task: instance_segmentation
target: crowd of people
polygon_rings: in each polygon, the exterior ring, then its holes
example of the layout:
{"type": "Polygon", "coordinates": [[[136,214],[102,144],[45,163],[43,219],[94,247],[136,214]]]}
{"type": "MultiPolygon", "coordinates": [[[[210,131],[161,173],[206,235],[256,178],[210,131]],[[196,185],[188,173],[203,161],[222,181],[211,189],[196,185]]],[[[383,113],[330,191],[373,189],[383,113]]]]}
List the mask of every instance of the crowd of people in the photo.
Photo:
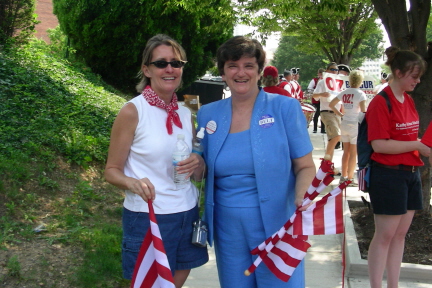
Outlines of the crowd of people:
{"type": "MultiPolygon", "coordinates": [[[[198,190],[189,180],[181,189],[176,186],[173,177],[175,171],[197,181],[205,181],[204,219],[208,229],[207,242],[215,247],[218,272],[221,287],[251,288],[256,287],[305,287],[304,261],[300,262],[288,282],[281,281],[264,265],[260,265],[251,276],[247,277],[242,272],[256,260],[249,252],[279,229],[302,203],[305,192],[316,174],[307,120],[301,106],[305,97],[298,81],[300,68],[285,69],[281,76],[275,66],[265,66],[266,54],[259,41],[240,36],[232,37],[219,47],[216,57],[218,71],[231,92],[231,97],[204,105],[198,110],[197,123],[199,128],[205,127],[205,136],[202,140],[203,154],[191,153],[189,157],[172,166],[172,154],[179,133],[191,148],[196,129],[190,110],[178,104],[176,92],[180,85],[187,59],[183,48],[173,39],[165,35],[156,35],[148,41],[142,55],[141,80],[137,87],[139,95],[126,103],[119,113],[113,125],[105,176],[108,182],[124,190],[122,258],[124,278],[131,279],[141,244],[150,224],[147,201],[152,201],[176,288],[182,287],[192,269],[208,262],[207,248],[192,244],[193,222],[199,219],[198,190]]],[[[375,128],[369,130],[369,140],[374,150],[370,175],[370,196],[375,217],[376,231],[369,250],[369,264],[371,287],[380,287],[385,268],[390,287],[397,287],[405,237],[415,211],[422,208],[421,184],[418,167],[423,164],[418,155],[429,156],[431,149],[417,140],[419,119],[411,97],[406,93],[414,89],[425,69],[425,64],[417,54],[392,48],[386,51],[394,80],[390,82],[387,74],[382,89],[389,97],[393,108],[389,112],[384,97],[375,97],[367,108],[365,95],[359,88],[363,82],[363,72],[333,62],[318,71],[318,76],[311,81],[307,89],[312,90],[313,105],[316,109],[312,131],[316,133],[321,118],[321,133],[326,133],[328,140],[326,153],[332,157],[337,143],[342,139],[344,152],[342,160],[341,181],[354,180],[358,116],[366,112],[366,120],[375,128]],[[323,80],[324,73],[348,75],[350,88],[336,95],[329,93],[323,80]],[[408,129],[400,129],[392,123],[410,124],[408,129]]]]}

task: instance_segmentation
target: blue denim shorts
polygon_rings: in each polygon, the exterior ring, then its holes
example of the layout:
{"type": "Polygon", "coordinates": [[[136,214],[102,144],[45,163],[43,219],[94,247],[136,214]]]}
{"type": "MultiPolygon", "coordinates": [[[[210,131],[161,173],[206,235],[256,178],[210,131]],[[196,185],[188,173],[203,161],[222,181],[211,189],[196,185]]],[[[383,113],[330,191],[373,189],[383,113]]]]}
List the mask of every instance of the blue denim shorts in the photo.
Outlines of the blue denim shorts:
{"type": "MultiPolygon", "coordinates": [[[[171,214],[158,214],[156,217],[171,270],[174,276],[175,270],[187,270],[198,267],[208,262],[208,253],[206,247],[198,247],[192,244],[193,222],[199,219],[198,207],[196,207],[188,211],[171,214]]],[[[131,211],[124,208],[122,220],[123,224],[122,259],[123,277],[126,279],[131,279],[133,274],[135,264],[142,242],[150,224],[148,213],[131,211]]]]}

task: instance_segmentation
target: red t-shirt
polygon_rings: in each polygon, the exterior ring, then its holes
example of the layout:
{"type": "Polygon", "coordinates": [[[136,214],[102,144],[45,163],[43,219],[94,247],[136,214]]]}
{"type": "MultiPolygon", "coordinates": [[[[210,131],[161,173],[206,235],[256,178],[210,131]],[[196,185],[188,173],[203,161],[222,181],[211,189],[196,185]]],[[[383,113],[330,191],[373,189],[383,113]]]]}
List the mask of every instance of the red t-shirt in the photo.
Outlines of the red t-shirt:
{"type": "Polygon", "coordinates": [[[285,89],[275,86],[267,86],[269,87],[264,87],[263,90],[268,93],[271,93],[278,94],[290,97],[291,95],[285,89]]]}
{"type": "MultiPolygon", "coordinates": [[[[367,110],[366,117],[368,125],[368,139],[369,143],[374,140],[383,139],[391,139],[401,141],[417,141],[419,126],[419,118],[413,100],[408,94],[404,93],[404,103],[400,103],[395,97],[389,85],[384,90],[389,97],[393,111],[390,114],[386,101],[384,97],[380,96],[376,96],[370,103],[367,110]]],[[[412,166],[423,166],[418,150],[399,154],[393,154],[373,153],[370,159],[385,165],[397,165],[402,164],[412,166]]]]}

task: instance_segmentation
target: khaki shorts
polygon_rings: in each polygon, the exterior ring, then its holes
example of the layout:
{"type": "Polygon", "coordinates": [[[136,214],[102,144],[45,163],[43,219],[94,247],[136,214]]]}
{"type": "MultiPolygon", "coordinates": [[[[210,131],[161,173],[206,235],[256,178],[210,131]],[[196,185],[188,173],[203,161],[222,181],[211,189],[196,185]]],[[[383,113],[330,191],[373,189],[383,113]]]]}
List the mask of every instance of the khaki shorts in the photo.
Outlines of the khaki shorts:
{"type": "Polygon", "coordinates": [[[340,136],[341,134],[340,126],[341,122],[341,117],[338,116],[334,113],[321,111],[320,114],[321,119],[324,124],[325,124],[326,132],[328,139],[329,140],[330,140],[337,136],[340,136]]]}

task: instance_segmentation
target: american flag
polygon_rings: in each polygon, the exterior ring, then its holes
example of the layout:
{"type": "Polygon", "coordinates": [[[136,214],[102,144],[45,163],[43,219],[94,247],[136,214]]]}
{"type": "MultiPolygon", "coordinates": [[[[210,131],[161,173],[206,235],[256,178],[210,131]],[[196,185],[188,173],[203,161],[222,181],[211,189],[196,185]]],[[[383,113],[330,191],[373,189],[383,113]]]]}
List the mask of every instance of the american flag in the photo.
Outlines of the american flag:
{"type": "Polygon", "coordinates": [[[131,288],[175,288],[172,275],[164,247],[151,200],[148,201],[149,210],[150,226],[142,243],[136,263],[131,284],[131,288]]]}
{"type": "Polygon", "coordinates": [[[369,169],[370,168],[366,167],[365,168],[358,170],[358,180],[359,190],[363,191],[367,191],[367,182],[365,180],[367,169],[369,169]]]}
{"type": "MultiPolygon", "coordinates": [[[[252,265],[245,271],[245,275],[249,275],[254,272],[258,265],[262,262],[281,280],[287,282],[298,265],[305,256],[310,246],[307,235],[313,235],[334,234],[343,233],[342,191],[352,181],[345,181],[318,201],[309,206],[305,211],[296,211],[280,230],[267,239],[257,247],[251,251],[252,255],[259,255],[252,265]]],[[[303,200],[303,206],[309,204],[334,179],[333,165],[330,161],[323,159],[320,168],[317,173],[303,200]]]]}
{"type": "Polygon", "coordinates": [[[344,226],[343,225],[343,210],[342,195],[341,191],[349,184],[343,183],[342,184],[326,195],[320,200],[314,203],[305,210],[297,214],[293,224],[287,232],[293,235],[326,235],[343,233],[344,226]]]}

